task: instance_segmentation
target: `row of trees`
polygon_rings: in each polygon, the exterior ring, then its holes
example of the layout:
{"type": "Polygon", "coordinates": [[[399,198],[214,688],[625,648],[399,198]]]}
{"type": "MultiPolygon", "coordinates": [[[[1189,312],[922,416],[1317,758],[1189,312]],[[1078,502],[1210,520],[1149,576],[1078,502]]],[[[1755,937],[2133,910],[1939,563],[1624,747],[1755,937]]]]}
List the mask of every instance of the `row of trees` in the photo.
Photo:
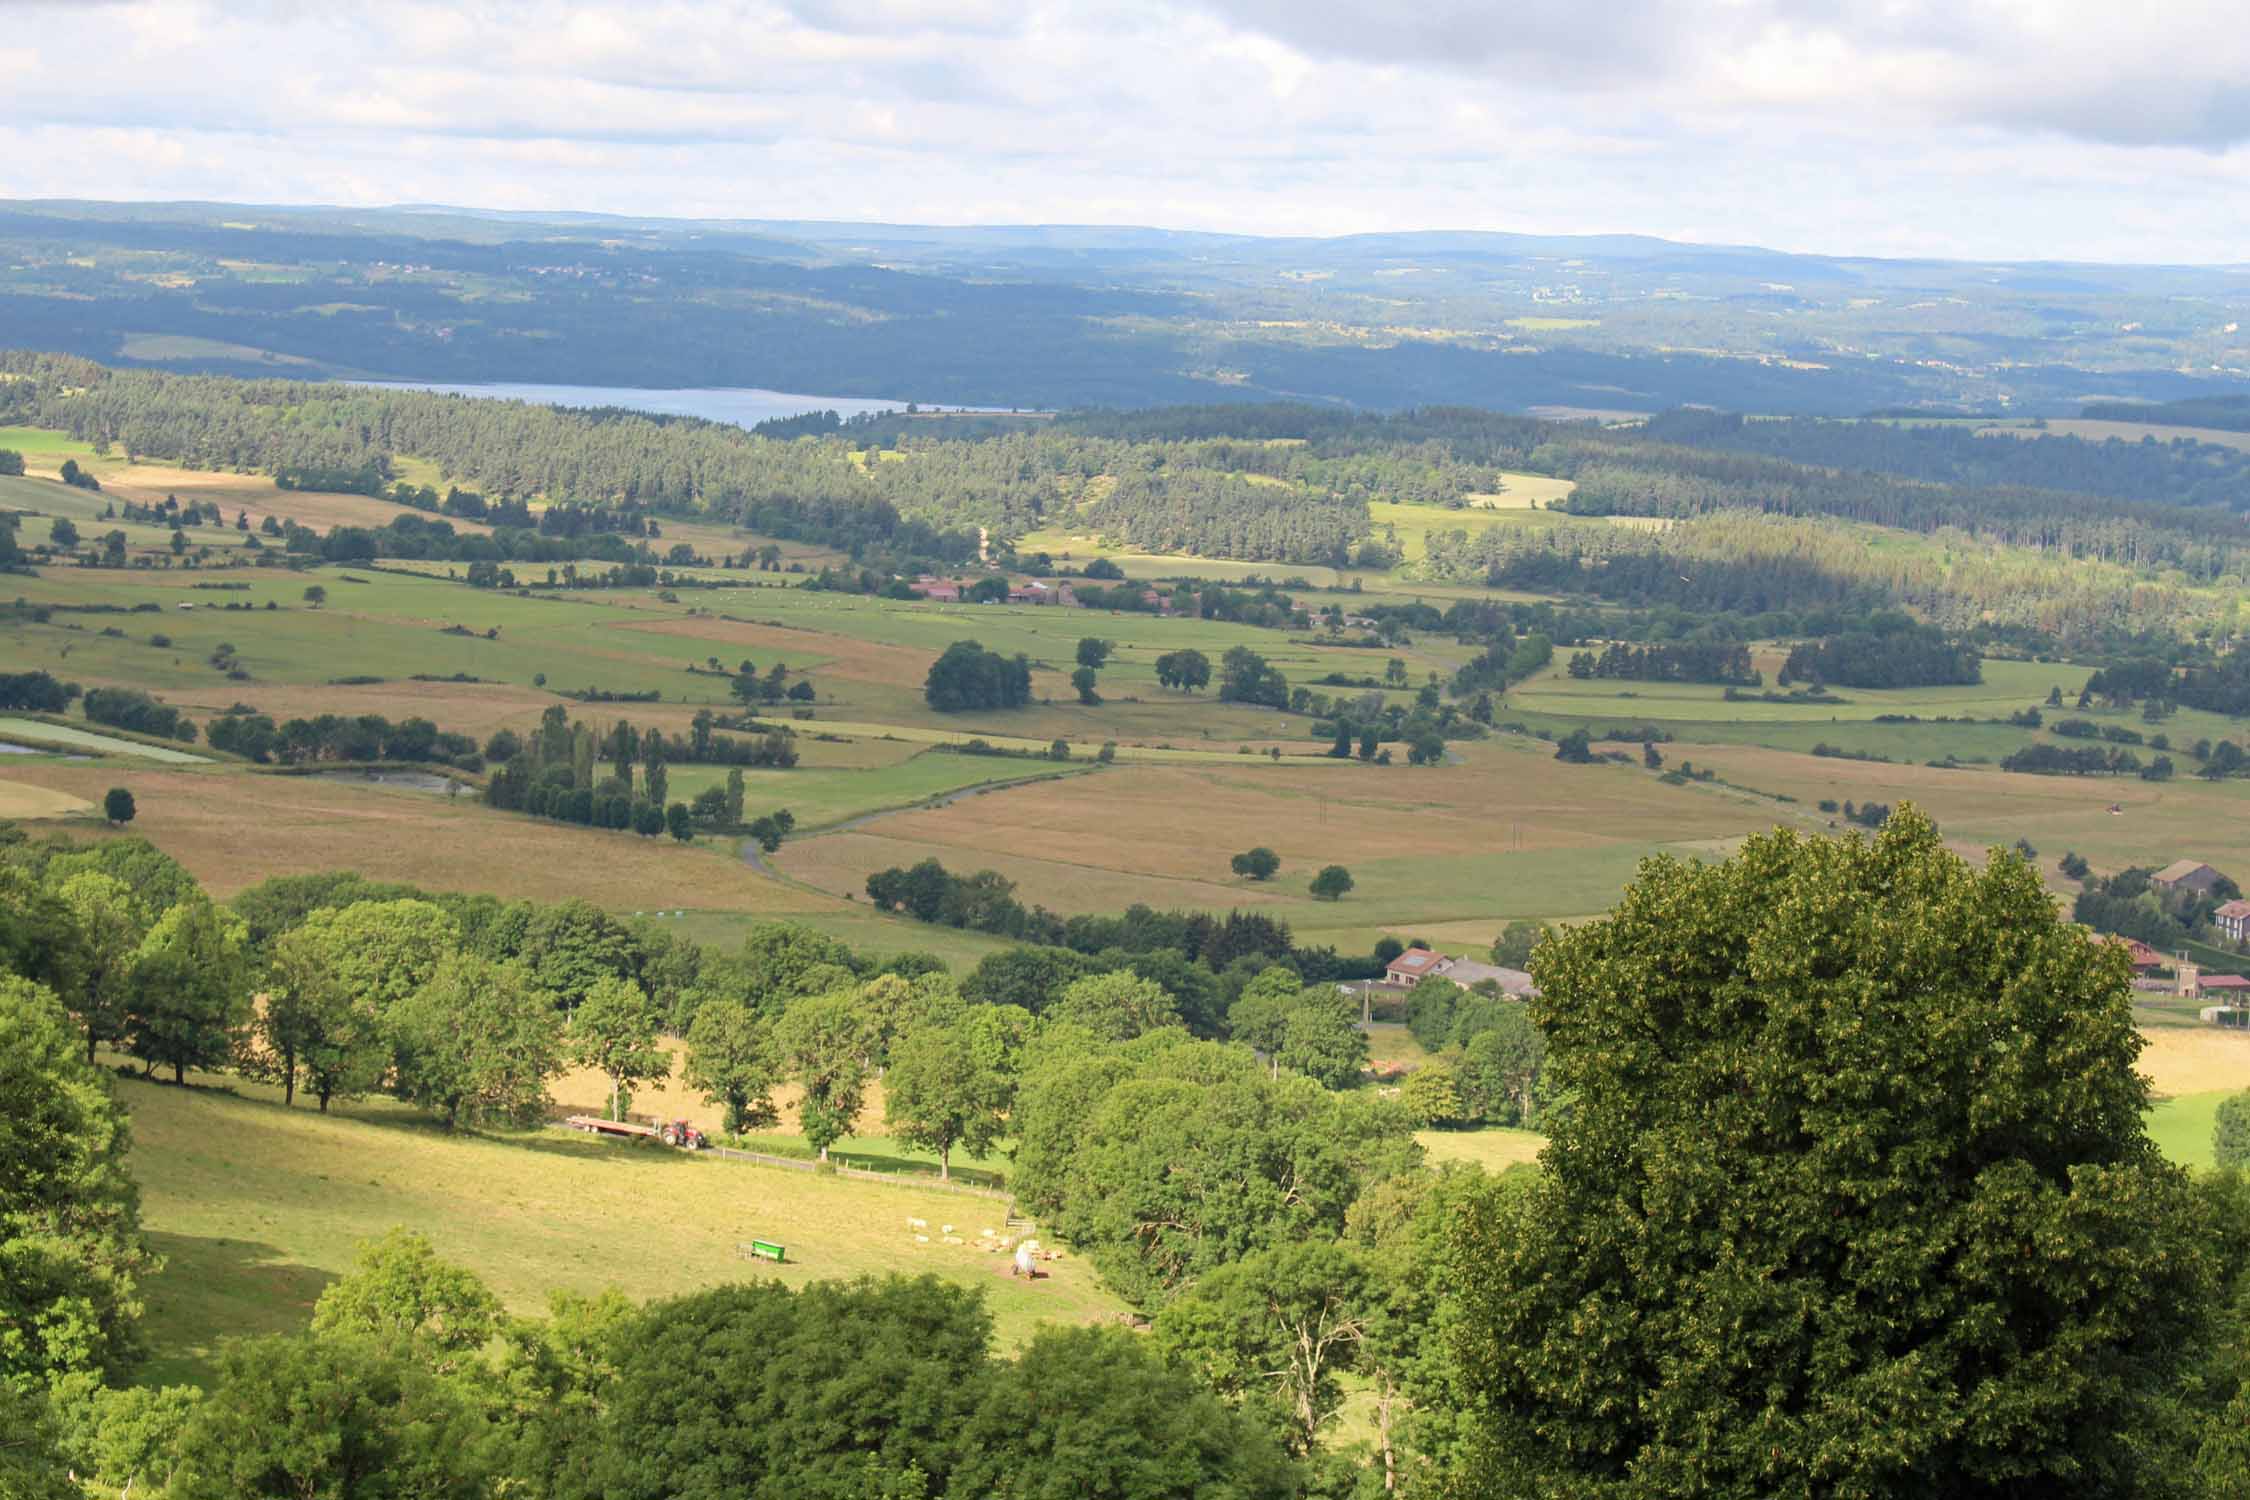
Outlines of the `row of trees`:
{"type": "Polygon", "coordinates": [[[312,764],[325,761],[364,762],[370,761],[441,762],[468,771],[480,770],[486,761],[473,737],[441,730],[427,718],[411,717],[395,723],[377,714],[347,716],[327,714],[289,719],[279,724],[249,704],[237,703],[205,724],[204,733],[212,748],[245,756],[259,763],[312,764]]]}
{"type": "Polygon", "coordinates": [[[2106,750],[2098,746],[2060,746],[2037,742],[2019,749],[2000,759],[2000,769],[2031,774],[2087,776],[2102,775],[2135,775],[2147,780],[2168,780],[2176,768],[2169,755],[2159,754],[2145,764],[2133,750],[2112,747],[2106,750]]]}
{"type": "Polygon", "coordinates": [[[498,762],[482,794],[488,806],[595,827],[632,830],[648,837],[667,832],[684,842],[697,830],[746,829],[771,853],[794,826],[793,816],[784,808],[746,821],[744,765],[791,766],[798,759],[792,734],[775,728],[759,739],[738,740],[714,732],[720,720],[706,710],[697,714],[687,735],[666,735],[658,725],[640,729],[621,719],[599,735],[593,725],[570,718],[562,705],[549,705],[537,730],[521,738],[509,729],[495,732],[484,749],[485,758],[498,762]],[[691,800],[671,799],[669,767],[674,758],[728,764],[725,785],[706,787],[691,800]],[[596,775],[606,763],[608,775],[596,775]]]}
{"type": "MultiPolygon", "coordinates": [[[[923,922],[992,934],[1037,944],[1078,946],[1068,936],[1081,919],[1063,920],[1040,904],[1027,907],[1017,898],[1015,882],[990,869],[963,875],[949,871],[933,856],[908,867],[889,867],[866,877],[865,890],[878,910],[899,913],[923,922]]],[[[1320,868],[1308,887],[1317,900],[1339,900],[1355,887],[1348,868],[1334,863],[1320,868]]],[[[1234,858],[1235,873],[1263,880],[1279,867],[1269,851],[1254,851],[1234,858]]],[[[1289,954],[1286,927],[1282,927],[1278,953],[1289,954]]]]}
{"type": "Polygon", "coordinates": [[[735,1285],[637,1307],[616,1292],[552,1295],[543,1317],[511,1317],[476,1272],[443,1259],[425,1236],[402,1228],[362,1245],[355,1268],[321,1292],[306,1332],[239,1341],[222,1352],[210,1388],[110,1389],[75,1381],[56,1392],[54,1419],[16,1393],[0,1396],[10,1421],[10,1493],[37,1500],[78,1496],[64,1468],[123,1491],[139,1487],[196,1500],[249,1494],[408,1495],[457,1500],[507,1494],[694,1500],[758,1493],[836,1500],[869,1495],[975,1496],[1041,1492],[1065,1454],[1076,1482],[1127,1500],[1187,1494],[1277,1500],[1300,1493],[1301,1474],[1267,1421],[1220,1396],[1194,1369],[1121,1329],[1046,1329],[1013,1355],[1002,1354],[981,1292],[929,1277],[735,1285]]]}

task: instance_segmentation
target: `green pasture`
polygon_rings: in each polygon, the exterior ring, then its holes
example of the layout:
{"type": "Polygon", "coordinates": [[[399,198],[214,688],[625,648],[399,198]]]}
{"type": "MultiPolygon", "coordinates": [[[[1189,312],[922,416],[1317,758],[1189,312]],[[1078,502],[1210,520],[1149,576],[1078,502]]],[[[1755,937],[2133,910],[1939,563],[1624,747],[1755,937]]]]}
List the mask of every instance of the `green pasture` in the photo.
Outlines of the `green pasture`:
{"type": "Polygon", "coordinates": [[[52,746],[66,751],[175,764],[207,763],[210,757],[36,719],[13,716],[0,716],[0,740],[42,746],[52,746]]]}
{"type": "MultiPolygon", "coordinates": [[[[385,1100],[345,1106],[325,1117],[306,1105],[284,1110],[266,1089],[229,1079],[227,1092],[122,1080],[118,1089],[134,1120],[133,1170],[142,1187],[144,1224],[166,1267],[145,1282],[147,1336],[162,1355],[137,1373],[148,1384],[206,1380],[220,1339],[303,1328],[323,1287],[351,1269],[357,1245],[402,1224],[429,1236],[442,1256],[475,1269],[515,1313],[538,1314],[552,1289],[591,1294],[614,1285],[638,1300],[679,1294],[720,1283],[770,1276],[790,1283],[867,1274],[928,1272],[985,1290],[1004,1344],[1017,1344],[1043,1323],[1096,1321],[1121,1309],[1074,1257],[1037,1284],[1016,1283],[1002,1273],[1002,1259],[968,1247],[916,1242],[907,1218],[982,1227],[1005,1211],[998,1201],[907,1185],[875,1183],[603,1141],[555,1131],[451,1134],[385,1100]],[[739,1259],[735,1245],[753,1237],[786,1243],[789,1261],[781,1267],[739,1259]]],[[[876,1159],[899,1155],[870,1141],[857,1147],[876,1159]]]]}
{"type": "MultiPolygon", "coordinates": [[[[0,510],[16,511],[23,516],[16,537],[26,551],[48,544],[53,519],[67,517],[81,534],[75,551],[83,551],[112,529],[124,533],[128,548],[137,552],[154,551],[170,557],[171,526],[124,519],[122,515],[105,519],[103,513],[117,497],[64,484],[57,480],[26,476],[0,476],[0,510]]],[[[190,552],[206,547],[223,554],[246,552],[247,534],[234,530],[231,520],[226,526],[202,525],[183,529],[190,552]]]]}
{"type": "Polygon", "coordinates": [[[96,457],[93,445],[73,438],[64,431],[22,426],[0,426],[0,448],[21,452],[32,465],[44,467],[68,458],[92,461],[96,457]]]}
{"type": "Polygon", "coordinates": [[[2236,1090],[2219,1090],[2180,1095],[2160,1100],[2150,1110],[2146,1120],[2150,1134],[2165,1157],[2190,1168],[2208,1168],[2214,1165],[2214,1135],[2217,1107],[2236,1090]]]}
{"type": "MultiPolygon", "coordinates": [[[[1750,697],[1729,703],[1722,685],[1573,679],[1566,670],[1573,648],[1562,648],[1550,670],[1508,691],[1507,707],[1622,721],[1764,724],[1865,722],[1884,716],[2002,718],[2023,708],[2043,705],[2051,688],[2060,687],[2067,701],[2073,701],[2093,669],[2068,664],[2005,660],[1985,660],[1981,684],[1893,689],[1833,688],[1837,703],[1761,702],[1754,695],[1777,688],[1760,689],[1742,689],[1750,697]]],[[[2049,717],[2072,716],[2075,711],[2041,709],[2049,717]]]]}

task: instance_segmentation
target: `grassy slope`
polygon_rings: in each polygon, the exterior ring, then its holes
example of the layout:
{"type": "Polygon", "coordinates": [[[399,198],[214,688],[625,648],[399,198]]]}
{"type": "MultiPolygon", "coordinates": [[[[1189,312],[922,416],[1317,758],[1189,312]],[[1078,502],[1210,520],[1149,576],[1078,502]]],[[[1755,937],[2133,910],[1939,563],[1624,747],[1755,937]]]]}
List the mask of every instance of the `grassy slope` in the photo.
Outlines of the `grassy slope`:
{"type": "Polygon", "coordinates": [[[515,1312],[538,1312],[549,1289],[593,1292],[612,1284],[641,1299],[769,1275],[794,1283],[871,1273],[929,1271],[986,1290],[1004,1343],[1020,1342],[1041,1321],[1087,1322],[1120,1310],[1083,1263],[1068,1257],[1035,1286],[1006,1277],[1002,1258],[962,1246],[916,1243],[907,1217],[977,1229],[999,1226],[996,1201],[603,1143],[550,1131],[521,1136],[449,1136],[409,1116],[372,1104],[354,1117],[327,1117],[258,1100],[129,1081],[119,1088],[134,1117],[136,1174],[143,1185],[145,1221],[168,1267],[148,1284],[150,1343],[165,1354],[141,1375],[149,1383],[201,1379],[220,1337],[300,1328],[323,1286],[350,1268],[357,1243],[401,1224],[430,1235],[441,1254],[475,1268],[515,1312]],[[754,1236],[786,1242],[791,1262],[780,1268],[736,1258],[736,1243],[754,1236]]]}

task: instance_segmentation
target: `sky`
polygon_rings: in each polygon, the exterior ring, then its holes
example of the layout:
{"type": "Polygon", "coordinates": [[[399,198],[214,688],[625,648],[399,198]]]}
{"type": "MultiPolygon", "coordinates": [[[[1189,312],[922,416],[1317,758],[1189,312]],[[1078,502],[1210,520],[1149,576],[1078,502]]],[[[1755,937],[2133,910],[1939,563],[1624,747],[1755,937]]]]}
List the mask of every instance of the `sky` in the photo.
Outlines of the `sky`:
{"type": "Polygon", "coordinates": [[[704,217],[1139,225],[1266,234],[1333,234],[1416,229],[1621,232],[1832,253],[2032,259],[2250,263],[2250,27],[2237,0],[1851,0],[1141,0],[587,0],[116,0],[0,0],[0,196],[466,206],[704,217]]]}

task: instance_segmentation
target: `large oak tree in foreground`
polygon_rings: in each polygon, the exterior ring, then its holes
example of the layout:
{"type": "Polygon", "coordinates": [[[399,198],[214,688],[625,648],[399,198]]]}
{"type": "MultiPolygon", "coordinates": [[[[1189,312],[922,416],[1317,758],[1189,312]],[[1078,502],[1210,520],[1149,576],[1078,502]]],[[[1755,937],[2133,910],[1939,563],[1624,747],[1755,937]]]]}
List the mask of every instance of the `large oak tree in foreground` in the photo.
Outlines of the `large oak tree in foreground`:
{"type": "Polygon", "coordinates": [[[2187,1181],[2149,1142],[2123,955],[2061,920],[2034,871],[2007,852],[1976,869],[1944,850],[1928,818],[1903,808],[1871,842],[1765,834],[1719,866],[1651,860],[1609,919],[1550,936],[1534,959],[1552,1076],[1568,1092],[1533,1191],[1461,1215],[1452,1252],[1464,1306],[1454,1339],[1485,1450],[1475,1488],[1490,1494],[1566,1497],[2118,1495],[2142,1489],[2135,1439],[2196,1334],[2208,1282],[2187,1181]]]}

